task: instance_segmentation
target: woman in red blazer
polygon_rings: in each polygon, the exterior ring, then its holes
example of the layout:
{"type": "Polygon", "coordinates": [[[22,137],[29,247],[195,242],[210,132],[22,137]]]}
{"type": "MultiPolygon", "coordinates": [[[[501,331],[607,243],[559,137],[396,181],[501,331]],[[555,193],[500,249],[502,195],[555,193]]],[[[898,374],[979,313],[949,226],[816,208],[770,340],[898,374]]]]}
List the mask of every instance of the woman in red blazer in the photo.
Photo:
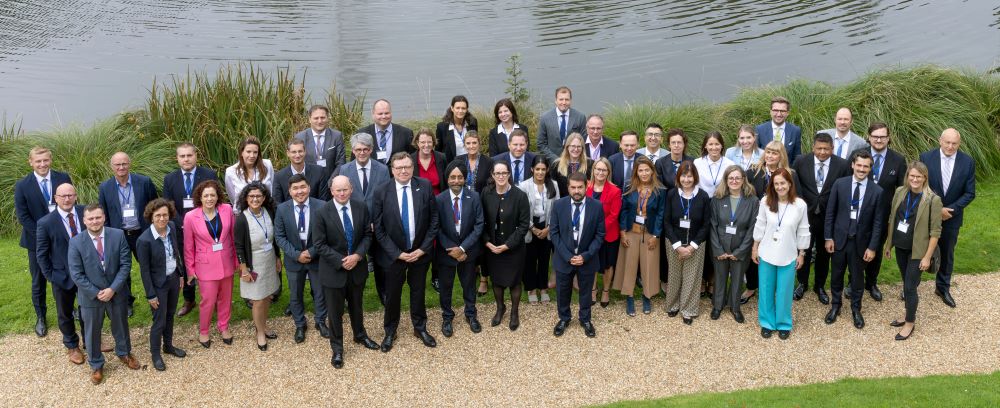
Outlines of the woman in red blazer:
{"type": "Polygon", "coordinates": [[[206,180],[196,186],[193,197],[194,208],[184,216],[184,252],[189,282],[196,277],[202,298],[199,307],[199,343],[206,348],[210,347],[210,325],[213,311],[217,312],[217,326],[225,344],[232,344],[232,335],[229,330],[234,272],[237,264],[233,235],[234,220],[232,206],[220,202],[223,189],[216,180],[206,180]]]}
{"type": "MultiPolygon", "coordinates": [[[[620,235],[618,221],[622,203],[622,193],[619,187],[615,186],[609,179],[611,174],[611,164],[605,157],[593,163],[591,179],[585,194],[599,200],[602,204],[605,218],[605,241],[599,254],[601,267],[603,271],[603,289],[601,297],[601,307],[606,307],[609,303],[609,291],[618,255],[620,235]]],[[[596,303],[597,282],[595,278],[592,299],[596,303]]]]}

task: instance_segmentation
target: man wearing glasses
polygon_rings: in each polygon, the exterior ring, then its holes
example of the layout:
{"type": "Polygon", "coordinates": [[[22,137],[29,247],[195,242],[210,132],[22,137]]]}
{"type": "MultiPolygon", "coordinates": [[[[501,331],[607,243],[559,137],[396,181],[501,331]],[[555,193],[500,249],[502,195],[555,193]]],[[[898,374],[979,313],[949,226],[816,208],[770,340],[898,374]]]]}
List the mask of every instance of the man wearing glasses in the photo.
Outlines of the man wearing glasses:
{"type": "MultiPolygon", "coordinates": [[[[873,159],[873,165],[870,174],[871,180],[881,187],[883,192],[882,208],[880,208],[884,221],[888,219],[895,190],[904,184],[906,177],[907,160],[899,153],[889,148],[890,137],[887,124],[879,122],[873,122],[868,128],[868,141],[873,159]]],[[[875,258],[865,266],[865,288],[876,301],[882,301],[882,294],[876,284],[883,256],[883,251],[876,251],[875,258]]],[[[879,239],[879,248],[883,248],[889,231],[885,229],[879,239]]]]}
{"type": "Polygon", "coordinates": [[[773,140],[781,142],[785,147],[788,154],[789,160],[793,162],[801,153],[801,128],[793,124],[786,121],[790,111],[790,103],[786,98],[778,96],[772,99],[770,112],[771,120],[758,125],[756,129],[758,136],[758,147],[763,148],[773,140]]]}

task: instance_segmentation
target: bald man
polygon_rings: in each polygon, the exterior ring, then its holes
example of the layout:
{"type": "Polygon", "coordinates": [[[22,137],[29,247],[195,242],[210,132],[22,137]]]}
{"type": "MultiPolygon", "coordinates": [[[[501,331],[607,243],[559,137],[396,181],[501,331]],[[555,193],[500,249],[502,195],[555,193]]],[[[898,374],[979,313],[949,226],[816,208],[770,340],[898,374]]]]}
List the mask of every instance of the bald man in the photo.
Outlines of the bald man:
{"type": "Polygon", "coordinates": [[[939,148],[921,154],[920,159],[928,168],[930,188],[942,198],[942,231],[938,243],[941,255],[940,268],[937,273],[935,294],[949,307],[956,307],[955,301],[950,293],[950,285],[954,262],[954,252],[963,219],[964,210],[974,199],[976,195],[975,163],[971,156],[960,151],[961,136],[958,130],[950,128],[943,131],[939,139],[939,148]]]}
{"type": "MultiPolygon", "coordinates": [[[[834,116],[835,128],[822,130],[820,133],[826,133],[832,136],[834,140],[833,149],[833,154],[843,159],[848,160],[852,152],[859,149],[866,149],[871,146],[862,138],[851,130],[853,123],[853,113],[848,107],[840,107],[834,116]]],[[[795,157],[789,157],[789,161],[794,161],[795,157]]]]}
{"type": "MultiPolygon", "coordinates": [[[[69,361],[77,365],[84,364],[84,355],[80,347],[80,337],[77,332],[73,317],[77,292],[77,288],[69,273],[67,257],[70,239],[85,229],[83,222],[83,206],[76,205],[77,196],[75,186],[65,182],[57,187],[54,195],[57,205],[56,210],[41,218],[38,222],[37,233],[37,262],[45,279],[52,283],[52,294],[55,302],[58,325],[69,361]]],[[[79,332],[83,332],[82,324],[79,332]]]]}

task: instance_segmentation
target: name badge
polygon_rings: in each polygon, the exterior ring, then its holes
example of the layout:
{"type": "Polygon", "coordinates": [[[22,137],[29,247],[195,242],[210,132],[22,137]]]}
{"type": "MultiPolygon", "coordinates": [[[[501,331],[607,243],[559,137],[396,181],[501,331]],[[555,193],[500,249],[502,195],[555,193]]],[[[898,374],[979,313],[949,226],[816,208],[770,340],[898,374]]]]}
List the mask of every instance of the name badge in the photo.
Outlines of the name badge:
{"type": "Polygon", "coordinates": [[[48,207],[48,211],[51,212],[55,211],[57,207],[55,204],[49,204],[48,207]]]}
{"type": "Polygon", "coordinates": [[[135,209],[131,208],[125,208],[127,209],[123,209],[122,216],[125,218],[135,217],[135,209]]]}
{"type": "Polygon", "coordinates": [[[635,223],[642,225],[644,225],[645,218],[646,217],[637,215],[635,218],[635,223]]]}
{"type": "Polygon", "coordinates": [[[737,231],[737,227],[733,226],[733,225],[726,226],[725,233],[731,235],[735,235],[737,231]]]}
{"type": "Polygon", "coordinates": [[[274,248],[273,247],[272,243],[269,242],[262,244],[261,249],[263,251],[270,251],[274,248]]]}
{"type": "Polygon", "coordinates": [[[188,209],[193,208],[194,206],[193,199],[189,198],[184,198],[183,201],[183,208],[188,209]]]}
{"type": "Polygon", "coordinates": [[[220,243],[217,242],[212,245],[212,251],[214,252],[218,252],[223,250],[223,245],[220,243]]]}
{"type": "Polygon", "coordinates": [[[326,167],[326,160],[324,159],[317,159],[316,163],[317,165],[322,167],[326,167]]]}
{"type": "Polygon", "coordinates": [[[690,229],[691,223],[689,219],[681,219],[679,223],[679,227],[685,229],[690,229]]]}
{"type": "Polygon", "coordinates": [[[778,241],[781,239],[781,235],[782,235],[780,230],[775,230],[772,236],[773,241],[777,242],[778,241]]]}
{"type": "Polygon", "coordinates": [[[306,232],[299,232],[298,235],[301,241],[304,243],[308,240],[308,233],[306,232]]]}
{"type": "Polygon", "coordinates": [[[905,220],[898,222],[897,230],[901,232],[902,233],[907,233],[909,226],[909,225],[905,220]]]}
{"type": "Polygon", "coordinates": [[[378,151],[376,154],[376,158],[379,160],[383,160],[383,161],[388,159],[388,152],[384,151],[378,151]]]}
{"type": "Polygon", "coordinates": [[[852,220],[856,220],[857,218],[857,210],[853,210],[853,208],[850,213],[850,219],[852,220]]]}

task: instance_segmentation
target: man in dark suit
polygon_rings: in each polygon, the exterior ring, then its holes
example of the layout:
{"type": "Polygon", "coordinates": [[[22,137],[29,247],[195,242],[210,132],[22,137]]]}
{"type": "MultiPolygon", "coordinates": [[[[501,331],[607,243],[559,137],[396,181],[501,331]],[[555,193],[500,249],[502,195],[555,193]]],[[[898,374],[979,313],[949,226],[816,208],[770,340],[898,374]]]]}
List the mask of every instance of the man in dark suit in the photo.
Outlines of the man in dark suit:
{"type": "MultiPolygon", "coordinates": [[[[676,128],[672,128],[666,131],[666,137],[669,154],[657,160],[654,164],[657,175],[665,188],[670,189],[675,187],[675,177],[677,169],[683,161],[693,161],[694,158],[686,154],[686,150],[688,139],[682,129],[676,128]]],[[[660,263],[665,266],[665,261],[660,263]]]]}
{"type": "MultiPolygon", "coordinates": [[[[351,199],[361,201],[367,206],[368,214],[374,214],[374,197],[378,187],[390,181],[391,177],[387,166],[379,161],[371,159],[374,148],[374,141],[372,135],[365,133],[357,133],[351,137],[351,144],[353,160],[341,166],[336,173],[347,177],[352,187],[352,194],[351,199]]],[[[384,272],[374,263],[374,259],[378,256],[379,248],[378,242],[373,241],[370,246],[370,254],[367,265],[369,271],[374,273],[376,288],[379,300],[384,305],[384,272]]]]}
{"type": "Polygon", "coordinates": [[[294,138],[286,144],[286,154],[290,164],[276,172],[273,181],[273,196],[277,204],[283,203],[292,198],[289,189],[289,179],[294,175],[303,175],[307,182],[310,189],[310,196],[322,200],[328,199],[326,184],[330,174],[323,167],[310,163],[305,160],[306,155],[305,142],[299,138],[294,138]]]}
{"type": "Polygon", "coordinates": [[[954,252],[960,228],[963,223],[964,209],[972,202],[976,195],[975,162],[970,156],[960,151],[961,137],[957,129],[949,128],[942,133],[939,139],[940,148],[920,154],[920,159],[929,169],[929,184],[932,190],[942,198],[942,231],[938,243],[941,254],[941,264],[937,275],[935,292],[947,306],[955,307],[955,302],[950,293],[951,276],[954,264],[954,252]]]}
{"type": "Polygon", "coordinates": [[[366,256],[371,240],[371,219],[363,201],[352,198],[352,186],[347,177],[341,175],[330,179],[330,189],[333,199],[315,213],[315,219],[311,226],[313,238],[319,263],[319,281],[322,285],[326,304],[329,308],[330,323],[333,333],[330,339],[333,355],[331,363],[335,368],[343,368],[343,322],[344,302],[346,298],[355,343],[361,344],[372,350],[379,350],[379,345],[368,337],[363,322],[363,293],[368,270],[366,256]]]}
{"type": "Polygon", "coordinates": [[[305,157],[305,162],[322,167],[326,176],[346,161],[344,142],[342,132],[328,127],[329,117],[329,109],[321,105],[315,105],[309,108],[309,116],[310,128],[299,132],[293,137],[304,141],[305,157]]]}
{"type": "Polygon", "coordinates": [[[413,176],[415,164],[408,154],[401,152],[393,155],[390,161],[394,181],[382,185],[376,193],[374,211],[374,233],[382,249],[375,262],[385,271],[386,310],[384,318],[385,336],[381,346],[383,352],[391,351],[399,323],[402,288],[405,281],[410,287],[410,315],[415,335],[428,347],[436,347],[436,341],[426,330],[425,289],[427,269],[438,227],[438,215],[430,182],[413,176]]]}
{"type": "Polygon", "coordinates": [[[863,292],[865,263],[873,261],[876,252],[882,249],[877,245],[884,227],[883,216],[880,212],[882,188],[868,178],[871,169],[872,159],[869,151],[861,149],[852,153],[851,160],[853,175],[836,180],[832,186],[826,210],[824,230],[825,248],[827,252],[833,254],[832,261],[833,274],[831,284],[832,297],[831,308],[825,319],[826,324],[832,324],[840,313],[845,270],[850,269],[850,294],[852,315],[855,327],[861,330],[865,324],[861,311],[863,292]]]}
{"type": "Polygon", "coordinates": [[[70,276],[67,264],[68,245],[70,238],[78,234],[83,226],[83,206],[76,206],[76,189],[72,184],[64,183],[54,190],[58,209],[41,218],[37,224],[37,261],[41,271],[46,280],[52,283],[52,294],[55,301],[58,325],[63,343],[66,348],[69,361],[78,365],[84,363],[84,356],[80,348],[80,338],[76,331],[73,314],[75,307],[77,289],[70,276]]]}
{"type": "Polygon", "coordinates": [[[770,110],[771,120],[760,124],[755,128],[758,136],[757,141],[759,147],[763,148],[773,140],[780,141],[785,146],[788,157],[793,158],[798,157],[801,153],[801,128],[787,121],[786,120],[790,112],[790,103],[786,98],[778,96],[772,99],[770,110]]]}
{"type": "Polygon", "coordinates": [[[550,162],[557,160],[563,149],[563,144],[568,134],[575,133],[586,134],[586,117],[580,112],[572,108],[572,91],[567,86],[559,86],[555,92],[555,107],[541,115],[539,119],[539,128],[537,140],[537,149],[539,153],[548,157],[550,162]]]}
{"type": "Polygon", "coordinates": [[[451,337],[453,333],[452,321],[455,315],[452,309],[452,295],[456,273],[460,282],[464,304],[464,314],[472,332],[478,334],[481,330],[481,325],[477,319],[476,300],[476,262],[481,246],[479,240],[482,233],[484,221],[483,211],[479,196],[476,192],[466,188],[467,169],[464,162],[454,161],[446,169],[448,188],[436,197],[437,212],[441,221],[438,231],[434,260],[440,272],[440,302],[442,310],[442,333],[447,337],[451,337]]]}
{"type": "MultiPolygon", "coordinates": [[[[592,288],[597,271],[600,269],[598,254],[604,241],[605,229],[604,214],[601,202],[585,196],[587,180],[583,173],[573,173],[569,178],[569,197],[564,197],[554,202],[550,219],[550,235],[555,255],[553,266],[556,272],[557,303],[559,320],[554,329],[554,334],[559,337],[564,333],[572,317],[570,307],[574,279],[578,280],[580,288],[592,288]]],[[[580,296],[579,320],[587,337],[596,337],[596,331],[591,321],[591,308],[592,302],[590,296],[580,296]]]]}
{"type": "Polygon", "coordinates": [[[70,240],[67,257],[70,275],[78,290],[78,301],[80,305],[89,364],[92,370],[91,382],[96,385],[103,381],[104,356],[101,352],[101,334],[105,315],[109,315],[115,346],[115,353],[125,366],[136,371],[141,366],[131,352],[127,313],[130,291],[127,282],[131,266],[130,250],[124,234],[121,230],[105,226],[104,210],[98,205],[90,204],[83,211],[87,233],[78,234],[70,240]]]}
{"type": "MultiPolygon", "coordinates": [[[[159,197],[155,187],[148,176],[130,172],[130,158],[125,152],[117,152],[111,157],[110,166],[114,176],[100,184],[98,200],[104,212],[107,225],[123,231],[132,254],[135,255],[136,241],[141,232],[149,227],[149,223],[142,215],[147,203],[159,197]]],[[[131,293],[131,275],[128,275],[129,297],[128,316],[132,317],[134,298],[131,293]]]]}
{"type": "MultiPolygon", "coordinates": [[[[869,177],[883,189],[880,212],[887,223],[892,222],[888,218],[896,189],[904,184],[906,176],[907,161],[901,154],[889,148],[890,137],[887,125],[876,121],[870,125],[868,129],[870,151],[873,158],[873,166],[869,177]]],[[[865,270],[865,288],[874,300],[881,301],[883,296],[877,285],[877,280],[880,270],[883,257],[883,251],[879,250],[872,261],[867,264],[865,270]]],[[[883,248],[888,234],[888,227],[883,230],[879,240],[878,248],[883,248]]]]}
{"type": "Polygon", "coordinates": [[[587,132],[584,142],[584,153],[593,161],[603,158],[607,158],[620,151],[618,143],[603,135],[604,127],[604,119],[599,115],[593,114],[588,117],[586,124],[587,132]]]}
{"type": "Polygon", "coordinates": [[[638,147],[638,136],[634,131],[626,130],[621,133],[620,138],[620,145],[621,151],[610,156],[608,160],[611,164],[611,179],[612,183],[619,187],[623,192],[627,190],[631,179],[631,175],[637,158],[636,154],[638,147]]]}
{"type": "Polygon", "coordinates": [[[304,291],[306,279],[310,280],[310,291],[313,299],[315,327],[324,338],[330,338],[330,331],[326,324],[328,310],[324,302],[322,289],[317,287],[319,283],[317,270],[319,258],[316,253],[315,242],[310,232],[310,226],[317,218],[317,214],[326,202],[312,197],[310,184],[306,177],[297,173],[289,178],[287,188],[291,195],[291,199],[280,204],[276,211],[274,223],[275,241],[282,252],[289,288],[289,308],[296,327],[294,338],[295,343],[304,343],[307,321],[304,311],[304,291]]]}
{"type": "Polygon", "coordinates": [[[832,186],[836,180],[851,175],[851,167],[847,161],[832,154],[832,136],[826,133],[817,133],[812,144],[812,153],[796,158],[793,165],[798,195],[806,202],[811,238],[811,245],[805,252],[804,262],[796,272],[798,284],[793,292],[793,300],[801,300],[808,288],[810,264],[813,265],[815,278],[812,290],[823,305],[829,304],[829,297],[825,289],[830,266],[830,255],[825,249],[824,229],[827,204],[832,186]]]}
{"type": "Polygon", "coordinates": [[[511,169],[511,184],[516,186],[522,181],[531,177],[531,165],[534,160],[535,154],[527,151],[528,146],[526,133],[520,129],[514,129],[508,139],[508,143],[509,151],[492,157],[494,163],[501,161],[508,163],[511,169]]]}
{"type": "MultiPolygon", "coordinates": [[[[174,226],[181,230],[177,235],[179,242],[178,246],[183,248],[183,221],[185,214],[194,207],[192,195],[195,187],[200,183],[207,180],[218,180],[216,171],[208,167],[198,166],[197,148],[189,142],[184,142],[176,147],[176,157],[179,169],[165,175],[163,181],[163,197],[174,202],[177,216],[174,220],[174,226]]],[[[183,316],[191,312],[195,305],[195,280],[189,283],[185,279],[183,291],[184,303],[177,312],[177,316],[183,316]]]]}
{"type": "Polygon", "coordinates": [[[359,130],[358,133],[366,133],[373,136],[375,140],[373,156],[376,160],[388,166],[390,157],[399,152],[413,153],[416,149],[412,146],[413,136],[413,131],[407,127],[392,123],[391,104],[385,99],[377,99],[372,106],[372,115],[373,123],[359,130]]]}
{"type": "Polygon", "coordinates": [[[33,147],[29,153],[28,163],[34,171],[17,182],[14,187],[15,201],[15,212],[22,229],[19,245],[27,250],[32,292],[31,299],[36,315],[35,334],[43,338],[47,333],[46,308],[46,281],[37,262],[36,245],[37,222],[44,216],[56,210],[57,205],[52,193],[62,184],[72,182],[67,174],[51,170],[52,153],[47,149],[42,147],[33,147]]]}

